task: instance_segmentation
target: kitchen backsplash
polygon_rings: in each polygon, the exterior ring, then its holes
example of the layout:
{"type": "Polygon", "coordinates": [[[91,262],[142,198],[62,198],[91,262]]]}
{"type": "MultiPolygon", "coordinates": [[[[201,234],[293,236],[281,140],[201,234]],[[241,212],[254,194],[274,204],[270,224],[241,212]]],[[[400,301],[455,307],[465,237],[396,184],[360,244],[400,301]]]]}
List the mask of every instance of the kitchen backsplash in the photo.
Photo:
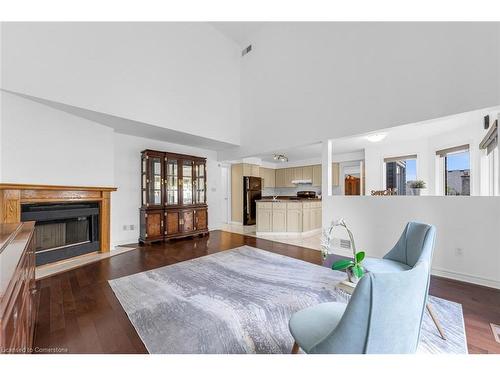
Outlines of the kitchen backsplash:
{"type": "Polygon", "coordinates": [[[262,188],[262,196],[296,196],[298,191],[315,191],[317,195],[321,195],[321,187],[314,187],[309,184],[300,184],[295,187],[268,188],[262,188]]]}

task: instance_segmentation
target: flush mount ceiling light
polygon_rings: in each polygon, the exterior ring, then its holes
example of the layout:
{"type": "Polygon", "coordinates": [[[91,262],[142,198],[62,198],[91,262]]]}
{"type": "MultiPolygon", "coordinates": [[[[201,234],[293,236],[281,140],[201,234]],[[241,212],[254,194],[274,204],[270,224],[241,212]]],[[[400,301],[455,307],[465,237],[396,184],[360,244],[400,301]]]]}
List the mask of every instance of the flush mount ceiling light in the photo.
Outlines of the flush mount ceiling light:
{"type": "Polygon", "coordinates": [[[386,138],[387,134],[388,133],[375,133],[377,134],[372,134],[368,135],[365,137],[368,141],[373,142],[379,142],[386,138]]]}
{"type": "Polygon", "coordinates": [[[287,155],[281,154],[274,154],[273,158],[275,159],[273,160],[277,160],[283,162],[288,162],[288,157],[285,156],[287,155]]]}

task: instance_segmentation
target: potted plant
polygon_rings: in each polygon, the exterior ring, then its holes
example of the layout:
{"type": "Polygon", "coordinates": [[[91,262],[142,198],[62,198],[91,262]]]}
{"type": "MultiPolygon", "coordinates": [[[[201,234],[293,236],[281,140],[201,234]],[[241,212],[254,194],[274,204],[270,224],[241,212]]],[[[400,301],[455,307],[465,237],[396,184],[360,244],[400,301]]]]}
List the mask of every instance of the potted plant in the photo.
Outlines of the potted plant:
{"type": "Polygon", "coordinates": [[[421,195],[421,190],[426,188],[426,184],[425,181],[421,180],[417,180],[415,181],[411,181],[409,184],[409,188],[411,189],[412,195],[417,195],[417,196],[421,195]]]}
{"type": "Polygon", "coordinates": [[[364,270],[361,263],[365,257],[365,252],[361,251],[357,252],[354,240],[354,237],[343,218],[336,221],[332,222],[328,230],[324,231],[323,234],[321,246],[322,253],[324,260],[330,254],[331,242],[333,239],[333,229],[339,226],[344,228],[347,232],[349,236],[353,253],[353,259],[344,259],[334,262],[332,266],[332,270],[345,270],[348,276],[350,282],[355,284],[364,276],[364,270]]]}

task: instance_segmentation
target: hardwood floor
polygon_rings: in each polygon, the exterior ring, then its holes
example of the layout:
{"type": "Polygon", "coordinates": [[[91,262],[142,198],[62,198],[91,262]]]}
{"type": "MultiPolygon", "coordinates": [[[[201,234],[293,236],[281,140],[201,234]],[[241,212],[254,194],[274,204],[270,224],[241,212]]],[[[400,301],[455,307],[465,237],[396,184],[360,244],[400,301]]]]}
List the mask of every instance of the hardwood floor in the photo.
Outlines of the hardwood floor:
{"type": "MultiPolygon", "coordinates": [[[[108,280],[148,270],[244,245],[248,245],[318,264],[322,262],[320,252],[295,246],[222,231],[212,231],[209,236],[150,245],[38,281],[38,301],[39,305],[35,331],[35,346],[45,352],[50,347],[52,351],[75,353],[148,353],[143,344],[108,284],[108,280]]],[[[468,345],[470,353],[500,353],[500,345],[494,341],[489,325],[490,322],[500,323],[500,291],[445,279],[432,277],[430,294],[461,303],[463,307],[468,345]]]]}

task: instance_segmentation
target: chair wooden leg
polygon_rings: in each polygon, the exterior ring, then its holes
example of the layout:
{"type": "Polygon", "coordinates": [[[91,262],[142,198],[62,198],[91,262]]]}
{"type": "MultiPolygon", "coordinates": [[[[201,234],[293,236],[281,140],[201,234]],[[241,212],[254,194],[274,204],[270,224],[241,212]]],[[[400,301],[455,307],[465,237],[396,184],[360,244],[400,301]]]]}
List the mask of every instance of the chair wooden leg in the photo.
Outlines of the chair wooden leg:
{"type": "Polygon", "coordinates": [[[299,347],[297,343],[295,341],[292,349],[291,354],[297,354],[299,350],[299,347]]]}
{"type": "Polygon", "coordinates": [[[440,335],[443,340],[446,340],[446,338],[444,334],[444,332],[434,312],[431,304],[427,302],[426,307],[427,309],[429,314],[431,317],[440,335]]]}

